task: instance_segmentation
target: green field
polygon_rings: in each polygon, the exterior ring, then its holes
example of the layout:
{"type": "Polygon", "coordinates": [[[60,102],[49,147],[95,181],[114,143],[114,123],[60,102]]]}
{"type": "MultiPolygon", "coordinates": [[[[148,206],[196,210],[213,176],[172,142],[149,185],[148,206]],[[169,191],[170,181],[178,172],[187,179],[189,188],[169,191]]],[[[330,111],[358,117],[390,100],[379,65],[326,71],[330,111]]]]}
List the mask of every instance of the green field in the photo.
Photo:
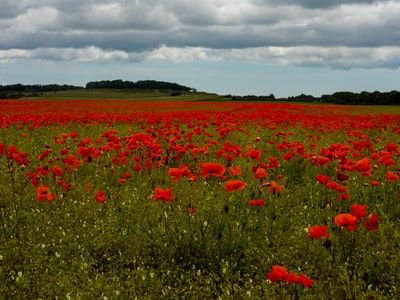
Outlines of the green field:
{"type": "Polygon", "coordinates": [[[76,89],[78,90],[73,90],[42,93],[39,97],[35,97],[31,99],[52,99],[56,100],[79,99],[121,99],[128,100],[126,99],[134,100],[136,99],[141,100],[145,99],[167,101],[188,101],[211,100],[216,100],[220,98],[220,96],[216,94],[203,92],[182,92],[182,95],[176,96],[170,96],[175,91],[149,90],[151,91],[136,90],[130,90],[118,89],[114,90],[106,89],[76,89]]]}

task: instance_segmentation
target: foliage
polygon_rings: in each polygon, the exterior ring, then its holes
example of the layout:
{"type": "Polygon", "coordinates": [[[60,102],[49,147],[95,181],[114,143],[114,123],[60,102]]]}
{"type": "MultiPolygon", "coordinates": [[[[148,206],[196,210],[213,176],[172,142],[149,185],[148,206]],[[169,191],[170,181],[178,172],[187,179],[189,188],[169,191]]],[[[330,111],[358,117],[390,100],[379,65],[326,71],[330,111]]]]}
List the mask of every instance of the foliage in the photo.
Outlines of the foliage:
{"type": "Polygon", "coordinates": [[[400,191],[398,170],[400,122],[399,115],[373,114],[350,107],[330,106],[284,104],[204,102],[88,101],[5,101],[1,104],[0,163],[0,294],[6,299],[116,299],[226,298],[271,299],[395,299],[400,297],[398,286],[400,270],[398,251],[399,243],[400,191]]]}
{"type": "Polygon", "coordinates": [[[119,80],[105,80],[101,81],[94,81],[86,83],[86,89],[128,89],[161,90],[184,91],[190,91],[194,89],[181,85],[175,83],[171,83],[162,81],[148,80],[143,80],[135,82],[119,80]]]}

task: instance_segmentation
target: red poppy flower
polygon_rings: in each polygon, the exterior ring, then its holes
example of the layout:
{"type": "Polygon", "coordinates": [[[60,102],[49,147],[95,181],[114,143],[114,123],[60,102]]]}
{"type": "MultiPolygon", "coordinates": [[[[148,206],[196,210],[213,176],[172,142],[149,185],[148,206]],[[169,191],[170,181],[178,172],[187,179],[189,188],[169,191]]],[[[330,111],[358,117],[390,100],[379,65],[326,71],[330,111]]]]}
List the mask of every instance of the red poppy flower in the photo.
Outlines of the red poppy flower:
{"type": "Polygon", "coordinates": [[[398,150],[398,146],[394,143],[393,142],[389,142],[386,146],[384,146],[385,149],[390,152],[396,152],[398,150]]]}
{"type": "Polygon", "coordinates": [[[340,184],[336,182],[332,181],[331,181],[327,183],[327,187],[330,189],[334,189],[337,190],[340,186],[340,184]]]}
{"type": "Polygon", "coordinates": [[[367,172],[371,170],[372,168],[371,163],[371,159],[369,158],[365,158],[356,162],[353,167],[356,170],[360,172],[367,172]]]}
{"type": "Polygon", "coordinates": [[[240,165],[239,165],[235,167],[229,167],[229,171],[231,176],[237,175],[241,175],[242,173],[240,165]]]}
{"type": "Polygon", "coordinates": [[[156,194],[154,196],[153,194],[153,199],[156,200],[160,200],[168,202],[172,202],[174,199],[174,197],[172,193],[173,189],[172,187],[168,188],[169,189],[164,190],[158,187],[156,187],[155,190],[156,194]]]}
{"type": "Polygon", "coordinates": [[[4,143],[0,142],[0,155],[3,155],[5,153],[6,145],[4,143]]]}
{"type": "Polygon", "coordinates": [[[324,237],[330,238],[330,234],[327,231],[327,229],[330,227],[328,226],[323,225],[321,226],[314,226],[310,228],[310,232],[308,235],[309,238],[318,239],[324,237]]]}
{"type": "Polygon", "coordinates": [[[392,171],[388,171],[386,178],[389,182],[392,182],[400,178],[399,177],[398,175],[397,175],[392,171]]]}
{"type": "Polygon", "coordinates": [[[261,151],[260,151],[256,149],[251,149],[245,156],[249,157],[258,161],[261,160],[261,151]]]}
{"type": "Polygon", "coordinates": [[[233,192],[244,189],[246,186],[248,184],[244,182],[239,180],[229,180],[225,186],[225,189],[229,192],[233,192]]]}
{"type": "Polygon", "coordinates": [[[375,180],[373,180],[370,182],[372,186],[379,186],[380,184],[380,182],[375,180]]]}
{"type": "Polygon", "coordinates": [[[291,151],[291,152],[286,153],[283,157],[284,160],[287,161],[291,160],[293,158],[294,154],[295,153],[291,151]]]}
{"type": "Polygon", "coordinates": [[[68,191],[72,189],[72,184],[69,184],[64,181],[64,180],[57,180],[57,184],[61,185],[63,187],[64,191],[68,191]]]}
{"type": "Polygon", "coordinates": [[[344,227],[348,230],[356,230],[358,229],[357,222],[358,224],[358,220],[357,217],[356,217],[351,214],[347,213],[343,213],[335,216],[334,221],[336,225],[340,227],[344,227]]]}
{"type": "Polygon", "coordinates": [[[268,273],[267,276],[270,281],[274,283],[285,279],[285,278],[288,274],[286,268],[282,266],[280,266],[274,265],[276,266],[272,266],[272,272],[268,273]]]}
{"type": "Polygon", "coordinates": [[[270,185],[269,190],[272,194],[277,195],[281,194],[283,191],[284,185],[280,185],[276,182],[275,181],[271,181],[270,185]]]}
{"type": "Polygon", "coordinates": [[[330,177],[326,175],[320,174],[316,176],[316,178],[319,183],[322,184],[326,184],[330,181],[330,177]]]}
{"type": "Polygon", "coordinates": [[[186,176],[187,177],[191,174],[189,169],[188,166],[184,166],[183,168],[170,168],[168,172],[168,176],[169,175],[173,177],[173,182],[178,182],[180,179],[181,178],[186,176]]]}
{"type": "Polygon", "coordinates": [[[279,168],[279,162],[277,157],[275,157],[271,156],[270,159],[269,169],[270,168],[279,168]]]}
{"type": "Polygon", "coordinates": [[[54,172],[56,176],[61,176],[63,175],[63,171],[61,167],[58,165],[57,165],[53,167],[52,171],[54,172]]]}
{"type": "Polygon", "coordinates": [[[173,182],[178,182],[182,176],[182,170],[178,168],[170,168],[168,172],[168,175],[173,177],[173,182]]]}
{"type": "Polygon", "coordinates": [[[366,211],[368,207],[367,205],[352,204],[352,211],[349,213],[354,216],[359,220],[366,216],[367,215],[367,211],[366,211]]]}
{"type": "Polygon", "coordinates": [[[250,200],[248,201],[249,205],[254,206],[265,206],[266,204],[265,200],[261,199],[256,199],[258,200],[250,200]]]}
{"type": "Polygon", "coordinates": [[[285,277],[285,281],[288,283],[292,283],[294,284],[299,283],[299,275],[298,277],[295,273],[291,272],[292,273],[288,273],[285,277]]]}
{"type": "Polygon", "coordinates": [[[373,212],[367,219],[366,217],[365,224],[365,228],[372,231],[376,231],[378,228],[379,222],[379,218],[375,212],[373,212]]]}
{"type": "Polygon", "coordinates": [[[287,272],[285,267],[281,266],[272,266],[272,272],[268,273],[267,276],[269,280],[273,283],[275,283],[284,280],[288,283],[302,284],[307,288],[311,288],[312,285],[315,284],[315,280],[313,280],[309,278],[303,274],[297,275],[294,273],[289,273],[287,272]]]}
{"type": "Polygon", "coordinates": [[[200,174],[202,177],[206,179],[209,178],[209,175],[214,175],[212,176],[220,177],[224,175],[226,171],[226,170],[225,166],[219,163],[202,163],[198,165],[202,168],[202,170],[200,174]]]}
{"type": "Polygon", "coordinates": [[[301,283],[307,288],[311,288],[312,285],[315,284],[315,280],[313,280],[309,278],[303,274],[300,274],[298,277],[299,283],[301,283]]]}
{"type": "Polygon", "coordinates": [[[351,194],[345,193],[344,194],[340,194],[339,196],[339,200],[349,200],[351,196],[349,195],[351,194]]]}
{"type": "Polygon", "coordinates": [[[257,179],[263,179],[267,178],[268,174],[264,168],[257,168],[255,172],[254,178],[257,179]]]}
{"type": "Polygon", "coordinates": [[[99,191],[97,192],[96,193],[96,202],[101,203],[102,203],[106,202],[107,198],[105,192],[106,191],[99,191]]]}
{"type": "Polygon", "coordinates": [[[37,189],[37,201],[41,201],[46,200],[49,202],[53,201],[55,197],[54,194],[51,194],[48,186],[39,186],[37,189]]]}
{"type": "Polygon", "coordinates": [[[349,176],[342,173],[338,173],[337,175],[337,179],[341,181],[345,181],[349,179],[349,176]]]}

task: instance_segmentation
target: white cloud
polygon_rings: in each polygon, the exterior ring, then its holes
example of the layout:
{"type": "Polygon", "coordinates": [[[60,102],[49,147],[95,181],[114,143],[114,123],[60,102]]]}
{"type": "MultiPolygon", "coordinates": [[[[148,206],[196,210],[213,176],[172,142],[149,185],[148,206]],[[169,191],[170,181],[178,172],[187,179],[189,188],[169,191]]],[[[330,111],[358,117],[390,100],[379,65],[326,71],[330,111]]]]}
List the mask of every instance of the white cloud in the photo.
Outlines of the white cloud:
{"type": "Polygon", "coordinates": [[[11,22],[9,28],[6,28],[10,31],[18,33],[34,33],[40,31],[40,30],[55,29],[57,26],[58,11],[55,8],[46,6],[44,7],[28,9],[24,14],[19,15],[15,18],[15,22],[11,22]]]}
{"type": "Polygon", "coordinates": [[[26,60],[47,61],[96,62],[104,63],[116,61],[136,62],[147,61],[171,61],[177,63],[196,61],[244,61],[251,62],[272,61],[282,65],[295,65],[311,67],[324,67],[345,69],[350,68],[387,68],[396,69],[400,67],[400,47],[390,46],[376,48],[358,47],[351,48],[347,47],[325,47],[307,46],[285,47],[259,47],[240,49],[215,49],[200,47],[190,47],[182,48],[163,46],[150,51],[136,52],[128,52],[117,50],[106,50],[93,46],[80,49],[68,48],[41,48],[30,50],[18,49],[0,50],[0,63],[9,63],[13,61],[22,61],[26,60]]]}

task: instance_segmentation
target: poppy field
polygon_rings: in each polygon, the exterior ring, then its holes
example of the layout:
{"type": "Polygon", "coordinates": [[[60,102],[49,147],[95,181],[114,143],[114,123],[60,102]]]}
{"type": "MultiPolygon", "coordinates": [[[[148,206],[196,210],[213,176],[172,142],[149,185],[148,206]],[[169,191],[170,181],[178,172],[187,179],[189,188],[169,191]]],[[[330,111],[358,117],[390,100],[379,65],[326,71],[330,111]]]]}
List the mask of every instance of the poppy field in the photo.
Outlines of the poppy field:
{"type": "Polygon", "coordinates": [[[375,108],[331,105],[229,102],[192,102],[109,100],[0,100],[0,295],[6,299],[342,299],[400,299],[400,165],[400,111],[395,106],[380,112],[375,108]]]}

